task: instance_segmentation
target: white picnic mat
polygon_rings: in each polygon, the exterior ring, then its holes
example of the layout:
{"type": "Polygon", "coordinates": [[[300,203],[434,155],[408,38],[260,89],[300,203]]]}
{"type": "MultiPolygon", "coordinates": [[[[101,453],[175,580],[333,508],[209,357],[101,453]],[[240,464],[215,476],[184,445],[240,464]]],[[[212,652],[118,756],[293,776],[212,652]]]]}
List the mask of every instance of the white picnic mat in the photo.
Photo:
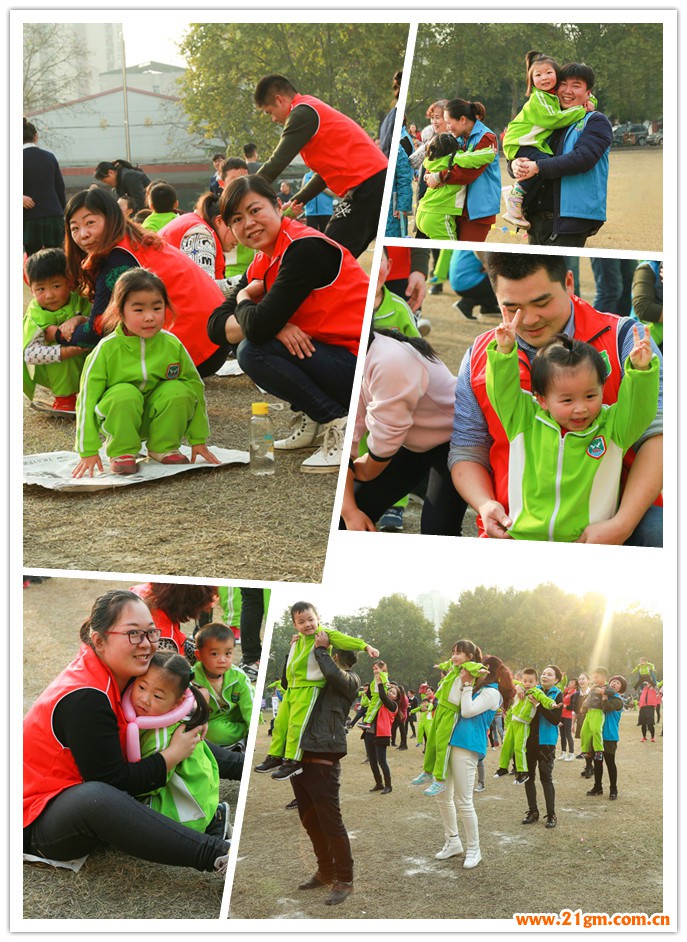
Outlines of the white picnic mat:
{"type": "Polygon", "coordinates": [[[23,855],[23,862],[28,863],[40,863],[58,868],[67,869],[77,873],[86,861],[88,855],[81,858],[66,861],[54,860],[25,853],[23,855]]]}
{"type": "MultiPolygon", "coordinates": [[[[139,459],[137,473],[130,475],[117,475],[109,472],[109,461],[103,448],[100,453],[105,470],[102,474],[96,470],[93,477],[72,478],[72,472],[80,460],[77,453],[65,451],[25,455],[23,461],[23,478],[25,484],[36,485],[55,490],[75,492],[91,492],[107,488],[144,483],[199,469],[216,469],[230,465],[249,463],[249,452],[230,449],[225,449],[210,445],[211,450],[221,461],[222,465],[213,465],[200,458],[194,464],[178,465],[163,465],[156,461],[139,459]]],[[[181,446],[180,451],[190,458],[191,450],[188,446],[181,446]]]]}

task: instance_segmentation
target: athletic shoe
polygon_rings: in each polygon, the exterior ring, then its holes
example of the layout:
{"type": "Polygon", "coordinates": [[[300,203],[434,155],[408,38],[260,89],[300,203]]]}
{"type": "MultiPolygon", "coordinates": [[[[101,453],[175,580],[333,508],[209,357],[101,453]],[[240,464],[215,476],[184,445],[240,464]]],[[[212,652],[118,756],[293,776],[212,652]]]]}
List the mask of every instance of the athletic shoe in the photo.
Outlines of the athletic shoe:
{"type": "Polygon", "coordinates": [[[320,449],[302,463],[301,471],[308,473],[329,473],[338,471],[343,457],[343,446],[345,429],[348,417],[344,416],[322,426],[324,433],[323,443],[320,449]]]}
{"type": "Polygon", "coordinates": [[[297,450],[303,448],[311,447],[316,444],[320,431],[320,427],[318,423],[313,420],[303,412],[295,412],[290,423],[291,432],[287,437],[278,440],[273,443],[276,450],[297,450]]]}
{"type": "Polygon", "coordinates": [[[522,785],[529,781],[529,774],[526,772],[518,773],[514,780],[513,785],[522,785]]]}
{"type": "Polygon", "coordinates": [[[509,775],[508,769],[504,768],[499,768],[494,774],[493,778],[498,778],[509,775]]]}
{"type": "Polygon", "coordinates": [[[228,865],[228,853],[216,858],[214,864],[214,873],[221,878],[225,878],[227,873],[228,865]]]}
{"type": "Polygon", "coordinates": [[[423,794],[428,796],[433,797],[443,792],[446,788],[446,783],[444,782],[434,781],[428,788],[423,791],[423,794]]]}
{"type": "Polygon", "coordinates": [[[149,450],[147,456],[164,465],[185,465],[190,463],[190,459],[178,450],[174,450],[165,453],[161,453],[149,450]]]}
{"type": "Polygon", "coordinates": [[[641,740],[641,742],[645,742],[647,741],[646,737],[643,737],[641,740]]]}
{"type": "Polygon", "coordinates": [[[391,785],[387,785],[381,790],[381,794],[388,794],[392,792],[392,787],[391,785]]]}
{"type": "Polygon", "coordinates": [[[400,507],[391,507],[382,515],[379,521],[378,528],[380,532],[393,532],[400,533],[403,529],[403,520],[404,508],[400,507]]]}
{"type": "Polygon", "coordinates": [[[477,792],[481,792],[485,790],[485,784],[483,783],[479,783],[475,786],[474,791],[477,792]]]}
{"type": "Polygon", "coordinates": [[[566,761],[567,759],[568,754],[566,752],[562,752],[557,758],[557,760],[561,760],[566,761]]]}
{"type": "Polygon", "coordinates": [[[580,773],[582,778],[586,778],[588,779],[593,777],[594,773],[592,769],[585,769],[580,773]]]}
{"type": "Polygon", "coordinates": [[[435,859],[443,860],[457,855],[463,853],[463,846],[458,835],[446,837],[445,842],[441,850],[435,855],[435,859]]]}
{"type": "Polygon", "coordinates": [[[383,787],[382,782],[378,782],[369,790],[372,794],[372,792],[382,791],[383,787]]]}
{"type": "Polygon", "coordinates": [[[421,336],[422,337],[426,337],[431,331],[431,322],[428,318],[421,317],[417,319],[416,325],[421,336]]]}
{"type": "Polygon", "coordinates": [[[328,898],[324,901],[326,905],[335,905],[342,902],[351,894],[353,887],[353,883],[346,883],[339,881],[335,881],[331,888],[331,892],[328,898]]]}
{"type": "Polygon", "coordinates": [[[282,759],[276,756],[268,755],[264,761],[257,766],[254,767],[254,771],[260,773],[264,773],[272,771],[282,765],[282,759]]]}
{"type": "Polygon", "coordinates": [[[271,778],[275,780],[285,781],[303,772],[301,763],[294,760],[284,760],[276,771],[272,773],[271,778]]]}
{"type": "Polygon", "coordinates": [[[220,802],[212,820],[204,832],[211,836],[226,840],[232,836],[232,827],[230,817],[230,809],[227,802],[220,802]]]}
{"type": "Polygon", "coordinates": [[[568,753],[566,756],[566,761],[574,761],[575,759],[575,757],[573,753],[568,753]]]}
{"type": "Polygon", "coordinates": [[[586,792],[587,796],[594,796],[603,794],[603,787],[594,785],[596,786],[586,792]]]}
{"type": "Polygon", "coordinates": [[[76,408],[76,400],[77,396],[76,393],[66,396],[55,396],[52,405],[52,409],[56,411],[74,412],[76,408]]]}
{"type": "Polygon", "coordinates": [[[443,282],[438,282],[431,285],[429,292],[430,295],[437,295],[443,293],[443,282]]]}
{"type": "Polygon", "coordinates": [[[462,314],[463,317],[470,320],[477,320],[477,317],[472,313],[474,305],[466,299],[461,298],[453,303],[453,307],[462,314]]]}
{"type": "Polygon", "coordinates": [[[293,810],[297,808],[298,806],[297,799],[295,798],[285,806],[285,810],[293,810]]]}
{"type": "Polygon", "coordinates": [[[129,475],[137,473],[138,468],[135,456],[131,455],[123,455],[110,459],[110,469],[111,473],[121,475],[129,475]]]}
{"type": "Polygon", "coordinates": [[[429,783],[433,781],[433,776],[429,773],[423,771],[423,772],[410,782],[413,785],[423,785],[429,783]]]}
{"type": "Polygon", "coordinates": [[[546,816],[546,822],[545,827],[548,829],[554,829],[557,825],[557,817],[555,813],[546,816]]]}
{"type": "Polygon", "coordinates": [[[513,195],[512,189],[506,201],[507,208],[506,211],[502,216],[503,220],[522,229],[527,230],[530,228],[530,222],[522,215],[523,195],[513,195]]]}
{"type": "Polygon", "coordinates": [[[651,738],[651,742],[654,743],[656,742],[656,739],[655,738],[651,738]]]}
{"type": "Polygon", "coordinates": [[[617,800],[618,796],[618,792],[613,790],[609,792],[609,800],[617,800]]]}
{"type": "Polygon", "coordinates": [[[477,848],[468,848],[465,858],[463,866],[466,869],[471,869],[476,867],[482,859],[480,848],[476,847],[477,848]]]}
{"type": "Polygon", "coordinates": [[[241,661],[238,666],[247,676],[252,683],[256,682],[258,677],[259,661],[248,663],[241,661]]]}
{"type": "Polygon", "coordinates": [[[528,811],[525,817],[521,823],[527,825],[535,823],[539,821],[539,811],[528,811]]]}

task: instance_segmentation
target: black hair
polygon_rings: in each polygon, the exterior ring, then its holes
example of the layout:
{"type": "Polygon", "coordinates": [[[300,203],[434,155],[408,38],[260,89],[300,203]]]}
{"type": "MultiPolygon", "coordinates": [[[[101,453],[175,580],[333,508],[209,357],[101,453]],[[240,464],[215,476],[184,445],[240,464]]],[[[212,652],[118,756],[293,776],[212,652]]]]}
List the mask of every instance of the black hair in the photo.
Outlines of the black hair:
{"type": "Polygon", "coordinates": [[[484,264],[495,292],[498,276],[508,280],[518,281],[530,276],[541,269],[546,271],[550,280],[559,283],[565,288],[568,268],[565,256],[551,255],[540,255],[506,252],[486,252],[484,264]]]}
{"type": "Polygon", "coordinates": [[[486,675],[480,675],[475,682],[473,689],[476,691],[489,684],[496,683],[503,701],[502,706],[503,712],[506,713],[515,696],[515,689],[512,673],[499,657],[492,655],[486,655],[481,660],[490,672],[486,675]]]}
{"type": "Polygon", "coordinates": [[[526,667],[521,670],[521,676],[528,675],[533,675],[538,678],[538,673],[536,668],[530,667],[526,667]]]}
{"type": "Polygon", "coordinates": [[[616,680],[620,682],[621,686],[621,690],[619,691],[621,694],[626,692],[628,684],[626,679],[621,675],[614,675],[608,680],[609,686],[612,681],[616,680]]]}
{"type": "Polygon", "coordinates": [[[553,664],[549,664],[543,669],[548,669],[553,670],[556,675],[557,682],[560,682],[563,678],[563,673],[557,665],[553,664]]]}
{"type": "Polygon", "coordinates": [[[152,214],[153,210],[147,207],[143,207],[135,213],[132,218],[134,222],[140,224],[152,214]]]}
{"type": "Polygon", "coordinates": [[[150,666],[154,666],[171,676],[175,683],[179,697],[183,696],[186,690],[191,689],[195,702],[195,707],[189,718],[185,722],[186,731],[191,730],[206,723],[209,717],[209,707],[205,698],[197,686],[191,683],[193,673],[188,661],[182,655],[167,651],[161,651],[154,654],[150,661],[150,666]]]}
{"type": "Polygon", "coordinates": [[[248,173],[248,166],[246,160],[239,157],[229,157],[224,160],[220,169],[220,177],[223,177],[225,173],[231,170],[244,170],[248,173]]]}
{"type": "Polygon", "coordinates": [[[354,666],[358,659],[356,651],[350,651],[338,649],[332,649],[332,656],[336,655],[339,665],[345,669],[350,669],[354,666]]]}
{"type": "Polygon", "coordinates": [[[198,199],[194,207],[194,212],[198,215],[209,225],[214,229],[214,221],[220,214],[220,198],[210,191],[205,191],[198,199]]]}
{"type": "Polygon", "coordinates": [[[235,178],[222,192],[220,200],[220,213],[225,224],[231,225],[231,216],[237,211],[238,207],[245,197],[252,192],[267,199],[277,212],[279,208],[278,198],[271,186],[264,176],[252,174],[235,178]]]}
{"type": "Polygon", "coordinates": [[[115,282],[110,301],[102,316],[102,327],[105,334],[110,333],[115,330],[117,324],[124,322],[124,307],[127,299],[131,293],[139,291],[150,291],[159,293],[164,303],[166,315],[165,326],[171,324],[175,313],[168,294],[166,286],[160,277],[148,269],[137,267],[124,271],[115,282]]]}
{"type": "Polygon", "coordinates": [[[586,361],[597,376],[600,384],[603,385],[608,374],[606,363],[598,350],[589,344],[571,338],[560,332],[554,336],[538,350],[532,363],[531,374],[531,389],[536,395],[545,396],[554,377],[562,370],[574,370],[586,361]]]}
{"type": "Polygon", "coordinates": [[[214,622],[205,625],[197,631],[194,637],[197,650],[202,649],[203,645],[211,640],[222,642],[230,640],[235,644],[235,637],[231,628],[220,622],[214,622]]]}
{"type": "Polygon", "coordinates": [[[540,64],[549,63],[554,69],[556,76],[556,86],[560,80],[560,67],[555,59],[536,50],[530,50],[526,55],[525,59],[527,72],[527,83],[526,94],[529,98],[533,85],[533,72],[535,67],[540,64]]]}
{"type": "Polygon", "coordinates": [[[273,73],[261,78],[257,84],[254,95],[255,104],[259,107],[265,105],[269,105],[273,102],[276,95],[284,95],[291,97],[297,94],[297,90],[288,78],[278,73],[273,73]]]}
{"type": "Polygon", "coordinates": [[[256,144],[253,142],[249,142],[243,146],[244,157],[248,158],[256,154],[258,149],[256,144]]]}
{"type": "Polygon", "coordinates": [[[174,187],[167,183],[158,183],[150,188],[149,195],[149,201],[155,213],[168,213],[174,211],[176,205],[178,201],[178,194],[174,187]]]}
{"type": "Polygon", "coordinates": [[[37,130],[34,124],[28,121],[26,117],[23,117],[23,143],[25,144],[34,142],[37,137],[37,130]]]}
{"type": "Polygon", "coordinates": [[[568,63],[561,67],[559,74],[559,83],[571,79],[580,79],[584,81],[589,91],[593,90],[595,82],[595,74],[592,67],[584,63],[572,62],[574,63],[568,63]]]}
{"type": "Polygon", "coordinates": [[[118,196],[117,203],[120,200],[125,201],[129,209],[132,213],[136,208],[136,203],[133,198],[127,195],[118,196]]]}
{"type": "Polygon", "coordinates": [[[25,266],[26,275],[29,285],[59,276],[67,277],[67,260],[65,251],[61,248],[54,247],[42,249],[28,257],[25,266]]]}
{"type": "Polygon", "coordinates": [[[225,154],[220,152],[218,152],[213,155],[212,159],[212,163],[213,163],[217,160],[224,160],[225,156],[225,154]]]}
{"type": "Polygon", "coordinates": [[[407,343],[411,346],[426,359],[432,361],[438,361],[439,357],[437,353],[427,340],[421,337],[406,336],[398,331],[379,328],[375,328],[371,331],[370,338],[370,344],[376,335],[381,335],[389,337],[399,342],[407,343]]]}
{"type": "Polygon", "coordinates": [[[80,630],[80,640],[89,646],[93,647],[90,635],[94,632],[104,637],[117,621],[124,607],[131,602],[146,604],[139,596],[129,590],[113,589],[98,597],[94,603],[89,617],[82,624],[80,630]]]}
{"type": "Polygon", "coordinates": [[[450,117],[456,120],[463,117],[473,121],[482,120],[486,117],[486,108],[481,102],[464,100],[465,99],[456,98],[448,101],[443,110],[448,113],[450,117]]]}
{"type": "MultiPolygon", "coordinates": [[[[458,141],[453,134],[443,132],[437,135],[431,140],[427,146],[426,152],[427,156],[430,160],[435,160],[442,157],[449,156],[453,157],[459,150],[459,146],[458,141]]],[[[452,167],[453,160],[451,159],[448,164],[448,168],[452,167]]]]}
{"type": "Polygon", "coordinates": [[[475,643],[467,639],[461,639],[454,644],[452,650],[466,654],[471,661],[480,662],[482,661],[482,651],[475,643]]]}
{"type": "Polygon", "coordinates": [[[311,610],[317,614],[316,608],[314,604],[306,601],[298,601],[291,606],[290,613],[293,621],[294,615],[301,613],[311,610]]]}

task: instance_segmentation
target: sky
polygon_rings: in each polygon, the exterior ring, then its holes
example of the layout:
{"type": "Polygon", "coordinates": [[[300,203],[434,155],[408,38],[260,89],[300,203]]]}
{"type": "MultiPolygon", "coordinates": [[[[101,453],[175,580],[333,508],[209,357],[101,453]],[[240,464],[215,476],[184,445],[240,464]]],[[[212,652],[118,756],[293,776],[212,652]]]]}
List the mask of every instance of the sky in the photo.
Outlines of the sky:
{"type": "Polygon", "coordinates": [[[140,19],[135,19],[124,23],[124,37],[127,66],[133,66],[151,60],[173,65],[184,67],[185,63],[179,54],[175,44],[181,37],[184,31],[183,25],[176,21],[170,24],[161,23],[157,20],[154,32],[143,29],[140,19]]]}

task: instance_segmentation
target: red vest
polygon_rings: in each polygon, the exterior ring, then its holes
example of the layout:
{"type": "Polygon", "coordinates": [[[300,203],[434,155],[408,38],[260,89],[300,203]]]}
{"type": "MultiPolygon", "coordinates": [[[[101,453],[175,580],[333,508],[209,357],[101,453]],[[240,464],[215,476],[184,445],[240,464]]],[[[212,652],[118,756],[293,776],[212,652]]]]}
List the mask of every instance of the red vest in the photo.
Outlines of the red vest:
{"type": "Polygon", "coordinates": [[[313,96],[297,94],[293,98],[291,109],[299,105],[309,105],[318,115],[318,129],[300,153],[307,166],[324,179],[328,187],[342,198],[349,189],[357,186],[388,166],[388,160],[360,125],[350,118],[313,96]]]}
{"type": "MultiPolygon", "coordinates": [[[[487,421],[489,432],[494,441],[489,452],[496,499],[508,512],[508,480],[509,444],[502,426],[489,400],[486,390],[486,347],[495,338],[492,330],[477,337],[473,345],[471,357],[471,383],[473,391],[487,421]]],[[[616,403],[621,379],[621,366],[618,333],[621,318],[613,314],[598,312],[587,302],[573,295],[574,322],[575,326],[574,339],[590,343],[598,350],[607,353],[611,368],[603,389],[603,402],[609,404],[616,403]]],[[[519,354],[521,387],[527,390],[531,388],[529,362],[522,350],[519,354]]],[[[628,451],[624,464],[629,467],[633,459],[628,451]]],[[[478,516],[480,536],[485,536],[480,519],[478,516]]]]}
{"type": "Polygon", "coordinates": [[[50,800],[65,789],[84,782],[70,750],[62,745],[55,736],[52,725],[54,709],[63,696],[75,690],[90,688],[104,692],[108,698],[118,724],[123,756],[126,724],[122,710],[119,690],[110,671],[89,646],[82,644],[79,655],[46,689],[32,706],[24,719],[23,747],[24,751],[24,791],[23,804],[24,814],[23,827],[27,826],[37,818],[50,800]]]}
{"type": "Polygon", "coordinates": [[[207,359],[219,349],[207,336],[207,323],[212,312],[225,301],[224,295],[215,281],[180,250],[164,242],[160,247],[153,245],[140,245],[134,249],[126,234],[116,247],[129,251],[140,266],[157,274],[165,284],[174,312],[174,322],[166,327],[185,345],[196,367],[207,359]]]}
{"type": "Polygon", "coordinates": [[[390,737],[393,724],[396,714],[391,712],[387,707],[382,704],[376,716],[376,722],[375,737],[390,737]]]}
{"type": "Polygon", "coordinates": [[[189,230],[199,225],[204,227],[213,237],[216,249],[215,264],[215,279],[223,279],[225,275],[225,263],[223,247],[215,230],[198,214],[192,212],[179,215],[159,230],[158,235],[167,243],[179,249],[183,238],[189,230]]]}
{"type": "Polygon", "coordinates": [[[341,264],[336,278],[330,284],[314,290],[300,305],[290,320],[315,340],[326,343],[345,347],[357,356],[369,283],[369,278],[349,251],[321,233],[294,220],[283,218],[272,258],[259,251],[246,272],[248,282],[254,279],[264,280],[266,293],[274,283],[284,256],[293,242],[301,238],[318,238],[330,243],[342,252],[341,264]]]}
{"type": "MultiPolygon", "coordinates": [[[[184,643],[187,637],[180,629],[179,623],[173,622],[166,612],[158,608],[153,608],[147,598],[147,593],[149,589],[149,584],[138,584],[129,589],[146,602],[150,608],[152,618],[156,626],[161,632],[161,639],[167,639],[172,641],[176,648],[178,653],[184,654],[184,643]]],[[[163,645],[166,649],[169,645],[163,645]]]]}
{"type": "Polygon", "coordinates": [[[408,278],[410,271],[411,254],[410,249],[398,246],[388,246],[387,249],[389,259],[392,265],[387,281],[393,281],[408,278]]]}

